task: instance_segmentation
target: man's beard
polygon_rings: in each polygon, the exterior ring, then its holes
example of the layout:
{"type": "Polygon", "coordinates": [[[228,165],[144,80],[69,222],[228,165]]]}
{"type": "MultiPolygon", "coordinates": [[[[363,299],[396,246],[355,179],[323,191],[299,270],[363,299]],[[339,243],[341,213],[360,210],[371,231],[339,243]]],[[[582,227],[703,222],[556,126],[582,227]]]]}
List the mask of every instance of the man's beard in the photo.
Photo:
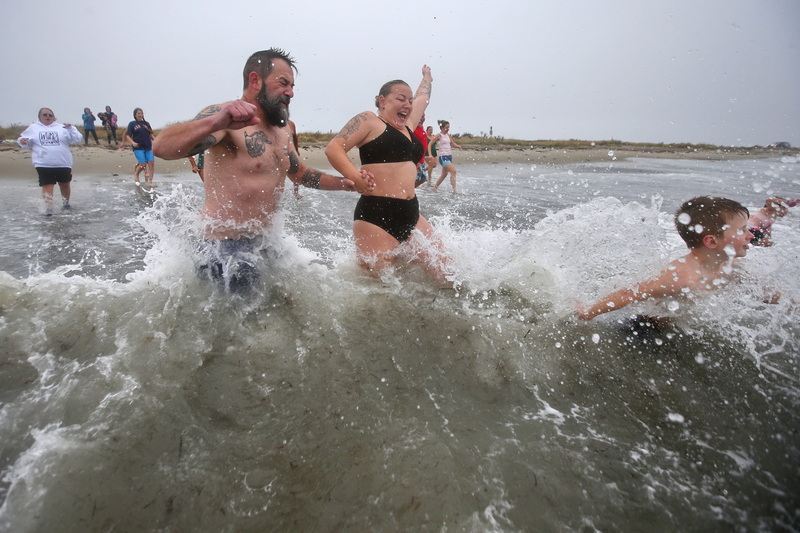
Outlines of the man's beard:
{"type": "Polygon", "coordinates": [[[265,83],[257,95],[257,101],[262,109],[269,123],[274,126],[283,127],[287,125],[289,118],[289,112],[288,107],[285,107],[281,104],[289,104],[290,98],[285,96],[273,98],[268,98],[266,94],[265,83]]]}

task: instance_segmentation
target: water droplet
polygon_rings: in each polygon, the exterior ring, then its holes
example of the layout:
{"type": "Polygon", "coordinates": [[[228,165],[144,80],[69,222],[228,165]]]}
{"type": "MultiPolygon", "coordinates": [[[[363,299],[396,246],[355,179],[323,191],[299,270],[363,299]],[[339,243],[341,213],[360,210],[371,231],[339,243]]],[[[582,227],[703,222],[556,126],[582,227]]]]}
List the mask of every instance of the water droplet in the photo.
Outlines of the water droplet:
{"type": "Polygon", "coordinates": [[[678,221],[680,224],[687,225],[691,222],[691,216],[687,213],[680,213],[678,217],[678,221]]]}
{"type": "Polygon", "coordinates": [[[592,341],[596,344],[598,344],[600,340],[600,335],[595,333],[595,334],[592,335],[592,341]]]}

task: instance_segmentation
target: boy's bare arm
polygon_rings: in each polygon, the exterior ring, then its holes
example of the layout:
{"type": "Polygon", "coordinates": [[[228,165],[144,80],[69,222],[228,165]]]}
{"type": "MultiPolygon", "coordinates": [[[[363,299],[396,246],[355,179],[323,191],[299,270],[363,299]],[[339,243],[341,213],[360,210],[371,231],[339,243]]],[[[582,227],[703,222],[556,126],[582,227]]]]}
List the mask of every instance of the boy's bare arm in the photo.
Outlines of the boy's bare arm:
{"type": "Polygon", "coordinates": [[[624,288],[610,294],[587,307],[579,307],[575,313],[577,317],[583,320],[589,320],[601,314],[622,308],[634,302],[655,298],[663,298],[680,294],[684,286],[690,285],[687,278],[673,263],[656,278],[642,282],[635,288],[624,288]]]}
{"type": "Polygon", "coordinates": [[[577,317],[583,320],[589,320],[601,314],[618,309],[622,308],[635,301],[642,299],[640,293],[633,289],[626,288],[614,292],[599,300],[588,307],[579,307],[575,313],[577,317]]]}

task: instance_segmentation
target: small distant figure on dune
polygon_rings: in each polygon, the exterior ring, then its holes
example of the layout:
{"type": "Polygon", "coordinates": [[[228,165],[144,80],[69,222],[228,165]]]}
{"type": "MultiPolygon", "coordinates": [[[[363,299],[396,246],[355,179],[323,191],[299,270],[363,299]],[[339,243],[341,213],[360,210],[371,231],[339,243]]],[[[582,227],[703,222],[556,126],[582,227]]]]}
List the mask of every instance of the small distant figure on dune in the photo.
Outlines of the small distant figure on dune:
{"type": "Polygon", "coordinates": [[[153,187],[154,165],[154,157],[152,149],[152,142],[154,138],[152,128],[149,123],[144,118],[144,111],[140,108],[135,108],[133,114],[134,120],[129,123],[123,137],[122,143],[118,146],[121,150],[125,145],[129,141],[132,146],[137,163],[134,169],[134,178],[136,185],[140,184],[140,175],[143,169],[145,172],[146,185],[153,187]]]}
{"type": "Polygon", "coordinates": [[[788,212],[789,207],[795,207],[800,199],[785,200],[779,197],[771,197],[766,199],[764,207],[754,213],[749,217],[748,224],[749,229],[753,236],[751,244],[758,246],[768,247],[773,245],[772,236],[772,226],[776,219],[784,217],[788,212]]]}
{"type": "Polygon", "coordinates": [[[101,126],[102,124],[105,130],[106,122],[106,115],[104,112],[100,112],[97,114],[97,118],[101,120],[101,126]]]}
{"type": "Polygon", "coordinates": [[[85,146],[88,146],[88,141],[90,133],[94,139],[97,145],[99,145],[99,141],[96,133],[95,124],[96,119],[90,108],[86,107],[82,116],[83,123],[84,127],[84,140],[85,146]]]}
{"type": "Polygon", "coordinates": [[[454,142],[449,135],[450,127],[450,123],[445,120],[439,120],[438,123],[441,131],[432,139],[431,144],[435,145],[439,155],[438,159],[442,169],[442,174],[432,189],[436,192],[448,174],[450,177],[450,181],[454,194],[457,194],[456,179],[457,170],[452,161],[452,147],[461,149],[461,146],[454,142]]]}
{"type": "MultiPolygon", "coordinates": [[[[417,176],[415,180],[415,188],[416,188],[428,181],[427,164],[428,157],[425,154],[422,159],[417,162],[417,176]]],[[[423,146],[424,153],[427,154],[429,139],[424,128],[425,115],[423,115],[414,130],[413,134],[419,139],[423,146]]]]}
{"type": "MultiPolygon", "coordinates": [[[[580,319],[589,320],[601,314],[623,308],[632,303],[650,299],[679,298],[688,298],[694,293],[711,290],[724,285],[726,281],[732,278],[736,261],[746,255],[752,235],[748,229],[749,210],[740,203],[726,198],[702,196],[685,201],[674,215],[676,229],[690,250],[688,254],[671,262],[656,278],[639,283],[635,288],[624,288],[614,292],[587,307],[578,308],[575,314],[580,319]]],[[[636,317],[650,323],[663,324],[663,318],[636,317]]],[[[771,301],[777,301],[778,293],[771,301]]]]}
{"type": "Polygon", "coordinates": [[[197,156],[198,160],[196,161],[194,156],[189,156],[188,159],[192,167],[192,172],[196,174],[200,177],[201,181],[204,181],[204,156],[202,152],[197,156]]]}
{"type": "Polygon", "coordinates": [[[105,112],[98,113],[98,118],[100,118],[107,135],[108,143],[111,146],[112,138],[115,145],[119,144],[116,136],[117,124],[117,115],[112,111],[110,106],[105,106],[105,112]]]}
{"type": "Polygon", "coordinates": [[[23,131],[18,140],[18,144],[24,148],[32,150],[32,162],[37,171],[45,207],[45,216],[53,216],[53,195],[55,184],[58,183],[63,201],[63,209],[67,210],[71,209],[70,201],[73,159],[69,145],[81,142],[82,137],[79,131],[72,124],[63,124],[56,122],[56,118],[51,108],[40,108],[38,115],[38,120],[23,131]]]}
{"type": "Polygon", "coordinates": [[[428,186],[431,186],[433,181],[432,174],[437,165],[438,155],[436,145],[433,141],[434,135],[432,126],[427,126],[425,131],[428,142],[426,150],[425,162],[427,167],[428,181],[427,179],[428,186]]]}

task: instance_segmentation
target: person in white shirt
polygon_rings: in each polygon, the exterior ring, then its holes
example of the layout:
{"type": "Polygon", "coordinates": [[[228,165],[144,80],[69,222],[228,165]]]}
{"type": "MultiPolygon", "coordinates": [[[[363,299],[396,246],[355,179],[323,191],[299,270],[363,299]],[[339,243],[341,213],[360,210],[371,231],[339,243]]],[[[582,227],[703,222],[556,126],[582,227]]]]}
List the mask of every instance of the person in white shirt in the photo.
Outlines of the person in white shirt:
{"type": "Polygon", "coordinates": [[[19,146],[32,150],[32,162],[37,171],[45,205],[45,216],[53,216],[53,196],[55,184],[58,183],[63,201],[63,210],[71,209],[70,201],[73,160],[69,145],[81,142],[82,136],[78,130],[70,124],[63,124],[56,122],[56,118],[52,110],[48,108],[40,108],[38,115],[38,120],[23,131],[18,140],[19,146]]]}

